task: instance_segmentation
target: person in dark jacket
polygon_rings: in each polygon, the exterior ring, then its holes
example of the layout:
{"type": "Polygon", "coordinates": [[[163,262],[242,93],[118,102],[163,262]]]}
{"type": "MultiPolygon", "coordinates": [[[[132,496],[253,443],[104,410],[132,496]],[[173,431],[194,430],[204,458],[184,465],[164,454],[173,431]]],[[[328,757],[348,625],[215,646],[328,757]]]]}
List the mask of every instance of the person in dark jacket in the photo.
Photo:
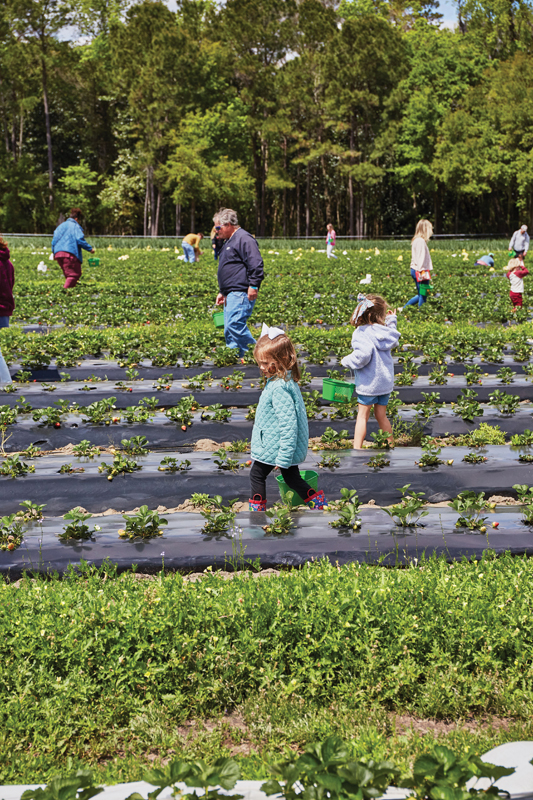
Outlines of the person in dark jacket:
{"type": "Polygon", "coordinates": [[[256,241],[252,235],[239,226],[237,214],[234,210],[223,208],[213,217],[216,232],[219,237],[226,240],[220,252],[218,270],[219,293],[216,299],[216,305],[224,305],[224,332],[227,347],[238,350],[240,357],[244,356],[250,346],[256,343],[247,326],[247,322],[253,310],[260,286],[264,278],[263,261],[256,241]]]}
{"type": "Polygon", "coordinates": [[[64,289],[74,287],[80,279],[82,272],[82,248],[94,254],[95,250],[85,239],[84,232],[80,222],[83,216],[80,208],[71,208],[70,218],[56,228],[52,242],[52,251],[65,276],[64,289]]]}
{"type": "MultiPolygon", "coordinates": [[[[14,285],[14,269],[9,257],[10,253],[7,243],[0,236],[0,328],[9,327],[9,321],[14,309],[13,287],[14,285]]],[[[0,348],[0,384],[8,384],[12,382],[8,367],[3,357],[0,348]]]]}
{"type": "Polygon", "coordinates": [[[15,307],[13,294],[14,278],[14,267],[10,260],[10,252],[7,243],[0,236],[0,328],[9,327],[9,321],[15,307]]]}

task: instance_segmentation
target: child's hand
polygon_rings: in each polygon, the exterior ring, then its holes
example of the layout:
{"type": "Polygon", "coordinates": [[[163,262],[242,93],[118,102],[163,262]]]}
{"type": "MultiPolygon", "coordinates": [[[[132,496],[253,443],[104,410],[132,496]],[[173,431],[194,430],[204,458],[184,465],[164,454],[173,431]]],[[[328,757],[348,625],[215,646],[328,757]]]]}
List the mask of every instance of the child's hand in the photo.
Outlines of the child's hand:
{"type": "Polygon", "coordinates": [[[392,309],[392,308],[387,311],[387,316],[390,315],[396,315],[397,311],[396,309],[392,309]]]}

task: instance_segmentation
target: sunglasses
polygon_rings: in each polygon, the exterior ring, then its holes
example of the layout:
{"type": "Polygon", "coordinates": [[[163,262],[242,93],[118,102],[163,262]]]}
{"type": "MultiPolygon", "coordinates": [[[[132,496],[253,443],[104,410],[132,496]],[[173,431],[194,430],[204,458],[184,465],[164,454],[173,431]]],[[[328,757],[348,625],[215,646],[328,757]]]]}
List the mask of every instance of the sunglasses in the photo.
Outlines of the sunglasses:
{"type": "Polygon", "coordinates": [[[222,230],[220,229],[224,226],[222,226],[218,225],[220,226],[215,226],[215,230],[217,231],[222,230]]]}

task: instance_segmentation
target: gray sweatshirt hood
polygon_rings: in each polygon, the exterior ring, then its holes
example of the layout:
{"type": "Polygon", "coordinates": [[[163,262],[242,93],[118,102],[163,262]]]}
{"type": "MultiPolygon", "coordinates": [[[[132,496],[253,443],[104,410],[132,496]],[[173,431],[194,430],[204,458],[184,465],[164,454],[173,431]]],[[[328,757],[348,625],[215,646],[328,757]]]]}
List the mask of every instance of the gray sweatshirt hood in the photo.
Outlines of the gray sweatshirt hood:
{"type": "MultiPolygon", "coordinates": [[[[400,333],[394,328],[387,325],[374,324],[360,326],[358,330],[366,335],[374,346],[379,350],[390,350],[396,346],[400,337],[400,333]]],[[[390,320],[392,315],[388,316],[390,320]]]]}

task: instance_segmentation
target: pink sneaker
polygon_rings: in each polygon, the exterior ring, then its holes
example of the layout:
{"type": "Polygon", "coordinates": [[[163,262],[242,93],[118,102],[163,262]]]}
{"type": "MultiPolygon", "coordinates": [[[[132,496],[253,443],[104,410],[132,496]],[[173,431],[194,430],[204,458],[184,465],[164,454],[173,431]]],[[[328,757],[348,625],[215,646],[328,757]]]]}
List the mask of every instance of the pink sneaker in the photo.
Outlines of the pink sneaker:
{"type": "Polygon", "coordinates": [[[256,494],[249,500],[249,511],[266,511],[266,500],[263,500],[260,495],[256,494]]]}
{"type": "Polygon", "coordinates": [[[315,493],[311,494],[305,502],[308,507],[315,510],[322,510],[327,503],[324,492],[323,490],[320,490],[315,493]]]}

